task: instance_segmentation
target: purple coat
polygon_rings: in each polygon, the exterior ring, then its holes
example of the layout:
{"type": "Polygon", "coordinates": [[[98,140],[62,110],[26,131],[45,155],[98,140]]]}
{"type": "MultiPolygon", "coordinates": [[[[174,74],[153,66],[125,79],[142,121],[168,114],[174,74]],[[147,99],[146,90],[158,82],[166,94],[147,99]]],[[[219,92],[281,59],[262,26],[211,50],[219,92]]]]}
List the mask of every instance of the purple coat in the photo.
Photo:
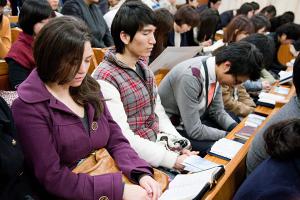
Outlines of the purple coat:
{"type": "Polygon", "coordinates": [[[115,173],[96,176],[90,176],[86,174],[76,174],[71,171],[76,165],[80,159],[87,157],[93,151],[100,148],[105,147],[116,161],[121,170],[127,177],[131,177],[134,169],[134,173],[144,172],[151,175],[153,171],[149,165],[143,160],[139,158],[137,154],[130,146],[128,142],[122,134],[121,130],[118,125],[114,122],[105,104],[103,113],[97,121],[99,127],[95,130],[91,130],[93,120],[94,112],[93,108],[89,103],[86,107],[90,130],[86,131],[79,117],[72,112],[67,106],[59,101],[49,93],[44,84],[40,79],[35,69],[29,76],[18,88],[18,92],[19,98],[15,100],[12,106],[12,110],[21,144],[24,152],[26,165],[30,168],[38,180],[45,188],[50,193],[61,198],[70,199],[84,199],[93,200],[98,199],[103,196],[107,196],[111,200],[117,200],[122,199],[123,189],[121,173],[115,173]]]}

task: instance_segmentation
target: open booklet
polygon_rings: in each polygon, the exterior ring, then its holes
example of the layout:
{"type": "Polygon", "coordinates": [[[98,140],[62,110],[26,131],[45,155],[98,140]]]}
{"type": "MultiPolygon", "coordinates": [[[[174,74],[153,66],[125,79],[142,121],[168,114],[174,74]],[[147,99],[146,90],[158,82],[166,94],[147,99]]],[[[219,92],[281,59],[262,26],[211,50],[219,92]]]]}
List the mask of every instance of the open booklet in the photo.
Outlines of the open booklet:
{"type": "Polygon", "coordinates": [[[279,84],[282,84],[292,81],[293,75],[293,71],[280,71],[279,73],[280,77],[279,84]]]}
{"type": "Polygon", "coordinates": [[[226,160],[231,160],[238,152],[242,147],[243,145],[242,143],[225,138],[222,138],[214,143],[214,145],[213,145],[208,153],[209,154],[219,157],[226,160]]]}
{"type": "Polygon", "coordinates": [[[173,68],[174,66],[183,61],[189,59],[193,57],[198,53],[201,52],[202,48],[201,46],[191,46],[189,47],[168,47],[152,62],[149,66],[150,68],[153,72],[154,73],[160,69],[162,68],[169,69],[173,68]]]}
{"type": "Polygon", "coordinates": [[[185,166],[184,170],[190,172],[199,172],[207,170],[213,168],[221,166],[215,163],[205,159],[201,157],[196,155],[192,155],[185,159],[183,163],[181,164],[185,166]]]}
{"type": "Polygon", "coordinates": [[[167,190],[163,193],[159,199],[160,200],[184,200],[201,199],[202,196],[209,190],[214,186],[217,180],[224,172],[225,171],[224,166],[221,165],[207,170],[195,173],[189,174],[182,174],[178,175],[171,181],[167,190]]]}
{"type": "Polygon", "coordinates": [[[259,95],[259,98],[257,102],[257,105],[259,105],[267,107],[274,108],[275,106],[276,102],[281,101],[283,101],[285,98],[286,97],[282,96],[274,94],[263,92],[262,91],[259,95]]]}

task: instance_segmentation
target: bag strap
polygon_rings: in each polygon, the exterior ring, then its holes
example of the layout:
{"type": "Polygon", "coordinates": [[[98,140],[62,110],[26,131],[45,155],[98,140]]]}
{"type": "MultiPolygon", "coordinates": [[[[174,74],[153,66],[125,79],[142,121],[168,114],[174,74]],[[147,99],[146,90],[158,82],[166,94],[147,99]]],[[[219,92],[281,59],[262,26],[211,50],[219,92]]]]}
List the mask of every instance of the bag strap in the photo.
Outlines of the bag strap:
{"type": "MultiPolygon", "coordinates": [[[[208,70],[206,62],[209,57],[207,57],[201,61],[203,65],[205,73],[205,85],[206,93],[208,93],[209,79],[208,74],[208,70]]],[[[205,108],[207,108],[208,102],[208,95],[206,95],[206,101],[205,108]]]]}

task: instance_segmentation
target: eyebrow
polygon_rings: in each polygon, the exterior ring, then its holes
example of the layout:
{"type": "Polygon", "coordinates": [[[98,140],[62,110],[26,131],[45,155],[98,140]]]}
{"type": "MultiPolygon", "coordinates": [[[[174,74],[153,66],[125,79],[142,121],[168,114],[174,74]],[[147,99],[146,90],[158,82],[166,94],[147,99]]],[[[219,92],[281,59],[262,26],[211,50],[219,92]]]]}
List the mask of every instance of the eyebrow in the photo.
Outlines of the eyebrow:
{"type": "Polygon", "coordinates": [[[91,55],[90,55],[85,58],[85,59],[90,58],[93,56],[91,55]]]}

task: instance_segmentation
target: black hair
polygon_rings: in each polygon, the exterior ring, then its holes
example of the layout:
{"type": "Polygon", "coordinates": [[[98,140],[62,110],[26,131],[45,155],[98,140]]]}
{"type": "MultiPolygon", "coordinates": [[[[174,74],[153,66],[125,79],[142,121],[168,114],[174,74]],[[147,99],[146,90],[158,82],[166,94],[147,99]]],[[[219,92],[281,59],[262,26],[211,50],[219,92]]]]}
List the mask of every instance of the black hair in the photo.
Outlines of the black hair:
{"type": "Polygon", "coordinates": [[[211,9],[206,9],[200,13],[200,22],[198,28],[197,40],[200,42],[206,41],[206,40],[210,39],[214,39],[214,36],[216,32],[220,19],[219,13],[215,10],[211,9]]]}
{"type": "Polygon", "coordinates": [[[259,12],[262,14],[266,16],[270,19],[276,16],[276,9],[274,5],[269,5],[265,7],[259,12]]]}
{"type": "Polygon", "coordinates": [[[0,7],[5,7],[7,4],[7,0],[0,0],[0,7]]]}
{"type": "Polygon", "coordinates": [[[156,18],[156,26],[155,35],[156,43],[153,48],[152,53],[151,51],[150,61],[152,61],[159,56],[166,47],[167,46],[168,34],[169,32],[173,30],[174,20],[173,16],[168,10],[164,8],[161,8],[154,11],[156,18]]]}
{"type": "Polygon", "coordinates": [[[216,50],[213,54],[214,55],[216,60],[216,64],[219,65],[227,61],[231,63],[230,69],[227,73],[227,74],[231,74],[237,76],[245,76],[249,77],[250,80],[255,80],[259,79],[261,75],[260,73],[262,69],[263,56],[262,55],[258,49],[253,45],[247,42],[240,41],[238,42],[231,43],[216,50]]]}
{"type": "Polygon", "coordinates": [[[116,52],[121,53],[123,53],[125,46],[120,37],[120,33],[123,31],[130,36],[130,41],[132,41],[135,35],[138,31],[143,29],[144,26],[149,25],[156,25],[156,18],[154,12],[146,5],[139,1],[129,1],[127,2],[126,2],[122,5],[117,13],[114,18],[111,27],[111,32],[114,42],[116,50],[116,52]]]}
{"type": "Polygon", "coordinates": [[[291,119],[279,122],[279,123],[274,124],[267,129],[264,133],[264,137],[266,149],[267,152],[272,158],[279,159],[283,160],[297,157],[298,158],[300,154],[299,155],[300,149],[300,119],[294,118],[296,119],[291,119]]]}
{"type": "Polygon", "coordinates": [[[241,6],[237,11],[237,15],[241,15],[242,14],[247,16],[248,12],[253,11],[254,11],[254,10],[251,3],[245,3],[241,5],[241,6]]]}
{"type": "Polygon", "coordinates": [[[295,61],[293,68],[293,82],[298,98],[300,98],[300,77],[299,79],[300,75],[300,54],[299,54],[295,61]]]}
{"type": "Polygon", "coordinates": [[[199,23],[199,15],[195,8],[189,5],[185,5],[181,7],[176,11],[176,12],[174,16],[174,20],[177,25],[180,26],[184,24],[191,25],[189,26],[194,27],[198,25],[199,23]]]}
{"type": "Polygon", "coordinates": [[[251,4],[254,10],[254,11],[259,10],[260,6],[257,2],[253,1],[252,0],[251,4]]]}
{"type": "Polygon", "coordinates": [[[253,34],[252,34],[245,38],[240,41],[245,41],[250,43],[256,46],[262,54],[263,56],[263,67],[267,69],[269,69],[269,68],[273,61],[273,57],[275,52],[275,46],[274,41],[270,38],[262,34],[257,33],[253,34]]]}
{"type": "Polygon", "coordinates": [[[273,32],[279,27],[284,24],[291,22],[293,22],[295,17],[294,13],[290,11],[286,12],[279,16],[275,17],[270,20],[271,24],[271,28],[270,31],[273,32]]]}
{"type": "Polygon", "coordinates": [[[300,51],[300,39],[297,40],[292,43],[296,51],[300,51]]]}
{"type": "Polygon", "coordinates": [[[270,30],[271,26],[271,24],[267,17],[266,16],[261,14],[258,14],[254,16],[249,20],[251,20],[254,26],[255,32],[256,32],[264,27],[266,31],[270,30]]]}
{"type": "Polygon", "coordinates": [[[30,35],[34,35],[34,25],[39,22],[52,16],[53,16],[53,12],[51,7],[47,0],[26,0],[23,4],[20,11],[19,18],[19,24],[21,29],[26,33],[30,35]]]}
{"type": "Polygon", "coordinates": [[[300,25],[293,23],[288,23],[284,24],[277,28],[275,32],[276,32],[276,35],[280,37],[281,36],[284,34],[288,37],[286,38],[289,39],[296,40],[300,38],[300,25]]]}
{"type": "Polygon", "coordinates": [[[210,3],[216,4],[218,2],[222,0],[208,0],[208,5],[207,3],[208,8],[211,8],[210,3]]]}

